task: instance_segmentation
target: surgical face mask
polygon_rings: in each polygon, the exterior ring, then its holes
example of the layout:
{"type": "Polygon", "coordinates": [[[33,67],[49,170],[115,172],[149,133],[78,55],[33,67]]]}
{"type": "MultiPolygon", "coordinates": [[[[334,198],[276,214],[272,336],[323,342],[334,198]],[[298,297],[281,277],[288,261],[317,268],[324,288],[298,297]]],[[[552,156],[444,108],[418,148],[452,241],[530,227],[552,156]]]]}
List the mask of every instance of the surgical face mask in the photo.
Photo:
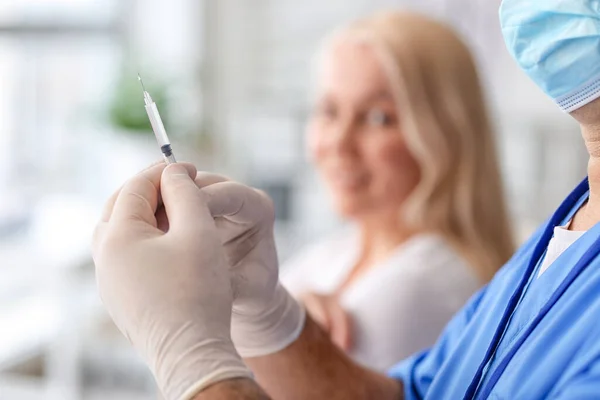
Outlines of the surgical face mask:
{"type": "Polygon", "coordinates": [[[565,111],[570,112],[600,97],[600,0],[503,0],[500,9],[500,18],[503,35],[509,51],[520,66],[541,89],[546,93],[565,111]]]}

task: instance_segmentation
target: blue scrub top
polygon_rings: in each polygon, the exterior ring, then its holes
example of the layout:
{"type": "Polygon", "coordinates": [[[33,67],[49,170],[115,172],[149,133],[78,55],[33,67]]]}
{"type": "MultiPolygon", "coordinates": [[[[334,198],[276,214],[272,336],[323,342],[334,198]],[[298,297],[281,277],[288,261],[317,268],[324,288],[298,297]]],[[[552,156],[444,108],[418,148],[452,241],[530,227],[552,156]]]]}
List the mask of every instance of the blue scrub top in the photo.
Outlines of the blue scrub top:
{"type": "MultiPolygon", "coordinates": [[[[600,257],[595,257],[568,288],[528,336],[510,361],[487,397],[491,399],[600,399],[600,257]]],[[[515,254],[487,286],[474,295],[464,308],[452,319],[434,346],[403,361],[390,370],[389,375],[404,382],[405,399],[463,399],[490,345],[511,297],[521,281],[526,279],[526,271],[537,245],[546,229],[553,229],[544,224],[515,254]]],[[[503,357],[510,352],[518,338],[526,331],[533,320],[586,251],[600,239],[600,224],[596,224],[570,247],[538,278],[536,268],[520,301],[515,309],[492,358],[486,366],[476,398],[482,398],[481,389],[487,385],[503,357]]],[[[561,224],[565,224],[589,197],[589,185],[585,179],[567,199],[574,199],[561,215],[561,224]]]]}

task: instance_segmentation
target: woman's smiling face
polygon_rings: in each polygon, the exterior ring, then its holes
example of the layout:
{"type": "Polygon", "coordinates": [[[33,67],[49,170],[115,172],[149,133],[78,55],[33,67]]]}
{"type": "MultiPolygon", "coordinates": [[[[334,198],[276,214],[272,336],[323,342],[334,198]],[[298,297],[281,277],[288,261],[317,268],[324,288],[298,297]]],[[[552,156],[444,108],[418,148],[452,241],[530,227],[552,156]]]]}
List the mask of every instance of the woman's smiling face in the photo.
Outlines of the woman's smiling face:
{"type": "Polygon", "coordinates": [[[376,53],[368,44],[352,41],[340,41],[334,45],[323,61],[317,80],[317,98],[307,131],[307,136],[309,151],[319,172],[324,179],[332,195],[335,208],[341,215],[352,218],[381,213],[396,212],[420,180],[419,166],[407,147],[400,127],[398,111],[389,80],[376,53]]]}

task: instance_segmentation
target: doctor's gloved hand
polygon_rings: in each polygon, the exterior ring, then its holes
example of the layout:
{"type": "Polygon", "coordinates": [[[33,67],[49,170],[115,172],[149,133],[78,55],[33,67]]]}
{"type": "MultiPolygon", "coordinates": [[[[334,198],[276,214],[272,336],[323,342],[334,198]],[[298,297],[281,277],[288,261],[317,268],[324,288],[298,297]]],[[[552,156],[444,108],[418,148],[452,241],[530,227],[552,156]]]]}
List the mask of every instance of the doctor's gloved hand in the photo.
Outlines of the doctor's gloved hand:
{"type": "Polygon", "coordinates": [[[94,236],[93,249],[97,281],[102,300],[115,323],[149,365],[166,400],[187,400],[212,383],[226,379],[252,376],[235,349],[230,336],[231,308],[233,299],[228,265],[214,220],[207,205],[208,197],[194,184],[195,168],[188,164],[174,164],[165,168],[164,164],[151,167],[130,180],[108,203],[94,236]]]}
{"type": "Polygon", "coordinates": [[[196,183],[208,197],[207,202],[224,245],[226,255],[232,274],[233,302],[231,335],[237,350],[242,357],[255,357],[274,353],[283,349],[296,340],[304,327],[305,313],[302,307],[284,288],[279,282],[278,275],[279,267],[273,234],[274,214],[273,204],[268,196],[262,192],[213,174],[199,172],[196,178],[196,183]]]}

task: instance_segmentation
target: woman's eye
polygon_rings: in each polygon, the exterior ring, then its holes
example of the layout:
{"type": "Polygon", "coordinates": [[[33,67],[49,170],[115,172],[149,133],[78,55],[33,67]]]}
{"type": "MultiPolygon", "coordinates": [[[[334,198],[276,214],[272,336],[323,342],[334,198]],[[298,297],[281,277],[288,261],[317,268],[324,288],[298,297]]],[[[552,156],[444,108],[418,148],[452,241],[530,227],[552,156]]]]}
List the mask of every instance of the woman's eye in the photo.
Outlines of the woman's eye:
{"type": "Polygon", "coordinates": [[[367,125],[377,127],[386,127],[391,126],[394,122],[394,117],[390,114],[380,109],[371,109],[366,115],[366,121],[367,125]]]}

